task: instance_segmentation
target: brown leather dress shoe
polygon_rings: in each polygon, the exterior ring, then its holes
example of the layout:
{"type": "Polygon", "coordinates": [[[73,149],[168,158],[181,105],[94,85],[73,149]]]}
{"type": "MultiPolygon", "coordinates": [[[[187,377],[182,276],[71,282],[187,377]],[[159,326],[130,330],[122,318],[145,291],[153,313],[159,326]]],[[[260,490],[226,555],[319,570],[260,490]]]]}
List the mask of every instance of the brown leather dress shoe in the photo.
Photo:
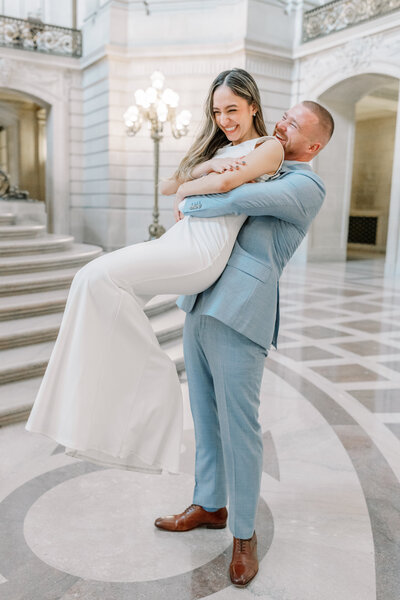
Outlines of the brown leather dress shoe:
{"type": "Polygon", "coordinates": [[[244,587],[254,578],[258,571],[257,544],[257,539],[255,531],[251,539],[245,539],[233,538],[233,547],[232,560],[230,566],[230,577],[233,584],[238,587],[244,587]]]}
{"type": "Polygon", "coordinates": [[[157,518],[154,524],[157,527],[169,531],[188,531],[198,527],[204,526],[211,529],[221,529],[226,527],[227,513],[227,509],[224,507],[214,512],[209,512],[203,509],[201,506],[192,504],[181,513],[177,515],[171,515],[164,517],[157,518]]]}

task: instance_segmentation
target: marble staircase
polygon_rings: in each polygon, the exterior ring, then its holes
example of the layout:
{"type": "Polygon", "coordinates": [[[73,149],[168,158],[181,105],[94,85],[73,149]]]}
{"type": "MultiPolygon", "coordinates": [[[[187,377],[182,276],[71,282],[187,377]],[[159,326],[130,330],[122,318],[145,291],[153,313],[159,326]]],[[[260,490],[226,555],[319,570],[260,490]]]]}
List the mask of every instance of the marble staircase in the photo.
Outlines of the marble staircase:
{"type": "MultiPolygon", "coordinates": [[[[14,213],[1,211],[0,216],[0,425],[26,420],[43,377],[60,326],[69,288],[75,273],[86,263],[102,254],[101,247],[85,244],[75,243],[73,236],[48,234],[44,225],[35,223],[17,223],[14,213]]],[[[176,296],[158,296],[147,305],[145,310],[160,343],[174,361],[179,373],[184,369],[181,339],[184,315],[175,305],[176,296]]]]}

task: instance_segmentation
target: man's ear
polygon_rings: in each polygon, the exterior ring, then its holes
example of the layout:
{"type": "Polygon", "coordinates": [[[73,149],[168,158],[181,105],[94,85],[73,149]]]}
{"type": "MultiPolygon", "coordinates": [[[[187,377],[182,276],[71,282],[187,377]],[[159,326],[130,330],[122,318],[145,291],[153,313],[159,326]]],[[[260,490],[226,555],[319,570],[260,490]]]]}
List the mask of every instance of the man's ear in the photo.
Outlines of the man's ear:
{"type": "Polygon", "coordinates": [[[322,145],[321,143],[315,143],[310,146],[309,147],[309,152],[313,154],[317,153],[320,149],[321,149],[322,145]]]}

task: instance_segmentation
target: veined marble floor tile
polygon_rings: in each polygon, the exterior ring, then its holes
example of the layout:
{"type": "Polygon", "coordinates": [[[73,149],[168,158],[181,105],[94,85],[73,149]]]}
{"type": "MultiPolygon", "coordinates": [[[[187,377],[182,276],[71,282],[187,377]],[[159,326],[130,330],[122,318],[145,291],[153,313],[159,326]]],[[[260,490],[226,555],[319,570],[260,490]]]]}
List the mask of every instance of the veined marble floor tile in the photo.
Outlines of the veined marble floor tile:
{"type": "Polygon", "coordinates": [[[66,456],[53,441],[26,432],[22,423],[0,428],[0,600],[237,600],[400,600],[400,357],[400,321],[392,314],[399,296],[392,281],[384,279],[382,262],[369,260],[346,263],[297,265],[289,266],[282,279],[282,330],[278,352],[270,350],[262,385],[260,411],[264,448],[264,463],[256,528],[259,540],[260,572],[244,591],[231,586],[228,575],[232,538],[229,530],[196,530],[178,535],[156,530],[152,524],[157,516],[182,510],[191,503],[194,480],[195,441],[185,376],[181,377],[184,396],[184,429],[180,475],[149,475],[103,468],[66,456]]]}
{"type": "Polygon", "coordinates": [[[350,334],[340,330],[327,327],[320,325],[310,325],[307,326],[292,328],[293,333],[301,334],[302,335],[314,339],[321,339],[341,337],[347,336],[350,334]]]}
{"type": "Polygon", "coordinates": [[[312,369],[322,376],[333,382],[342,383],[346,382],[367,381],[383,380],[385,378],[377,373],[358,364],[353,363],[353,364],[325,366],[312,367],[312,369]]]}
{"type": "Polygon", "coordinates": [[[313,291],[323,294],[329,297],[341,296],[348,297],[360,296],[365,295],[369,291],[356,289],[335,287],[336,288],[328,287],[323,288],[318,288],[313,291]]]}
{"type": "Polygon", "coordinates": [[[329,306],[324,309],[316,308],[304,308],[290,311],[290,316],[294,316],[298,315],[298,318],[302,317],[307,318],[318,320],[318,321],[336,319],[347,315],[342,311],[336,311],[335,307],[329,306]]]}
{"type": "Polygon", "coordinates": [[[389,323],[381,321],[369,319],[353,321],[346,322],[346,327],[363,331],[369,333],[385,333],[400,330],[400,323],[394,322],[389,323]]]}
{"type": "Polygon", "coordinates": [[[301,345],[303,346],[290,348],[280,349],[279,352],[284,355],[295,360],[304,361],[326,359],[337,358],[337,355],[322,349],[315,346],[309,346],[301,345]]]}
{"type": "Polygon", "coordinates": [[[397,412],[400,416],[400,383],[398,388],[386,389],[353,390],[351,394],[372,412],[377,412],[381,413],[386,412],[397,412]]]}
{"type": "Polygon", "coordinates": [[[387,423],[387,426],[396,436],[400,441],[400,423],[387,423]]]}
{"type": "Polygon", "coordinates": [[[399,372],[400,372],[400,360],[396,360],[392,361],[385,361],[378,363],[383,365],[389,369],[399,372]]]}
{"type": "Polygon", "coordinates": [[[381,312],[385,308],[380,304],[374,304],[366,302],[354,301],[350,301],[352,302],[347,302],[341,303],[336,306],[339,308],[348,311],[362,313],[372,313],[381,312]]]}
{"type": "Polygon", "coordinates": [[[381,343],[376,340],[362,340],[364,341],[352,342],[345,342],[337,344],[336,345],[343,349],[347,350],[353,353],[363,356],[383,355],[400,353],[400,348],[399,348],[381,343]]]}

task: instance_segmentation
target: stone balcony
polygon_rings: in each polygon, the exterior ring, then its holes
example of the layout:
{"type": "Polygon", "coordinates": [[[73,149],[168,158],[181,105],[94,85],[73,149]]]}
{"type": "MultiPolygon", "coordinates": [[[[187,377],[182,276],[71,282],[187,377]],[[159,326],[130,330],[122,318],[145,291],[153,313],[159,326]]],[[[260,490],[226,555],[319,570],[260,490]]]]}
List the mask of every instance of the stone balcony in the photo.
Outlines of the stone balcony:
{"type": "Polygon", "coordinates": [[[368,21],[372,19],[386,15],[400,9],[400,0],[334,0],[321,6],[305,12],[303,16],[303,29],[302,42],[307,42],[330,34],[368,21]]]}
{"type": "Polygon", "coordinates": [[[38,19],[22,19],[0,15],[0,47],[4,47],[72,57],[77,58],[82,57],[82,36],[81,31],[77,30],[44,23],[38,19]]]}

